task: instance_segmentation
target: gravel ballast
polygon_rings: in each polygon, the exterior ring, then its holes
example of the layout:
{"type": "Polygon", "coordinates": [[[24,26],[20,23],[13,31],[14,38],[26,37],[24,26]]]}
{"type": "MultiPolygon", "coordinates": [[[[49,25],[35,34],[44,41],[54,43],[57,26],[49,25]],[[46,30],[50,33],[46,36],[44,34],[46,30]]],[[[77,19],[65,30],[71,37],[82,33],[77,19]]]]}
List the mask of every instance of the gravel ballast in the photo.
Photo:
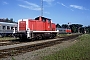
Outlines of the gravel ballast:
{"type": "Polygon", "coordinates": [[[72,40],[64,41],[62,43],[49,47],[48,47],[41,49],[36,50],[31,52],[27,52],[27,53],[15,56],[12,56],[5,58],[0,59],[1,60],[41,60],[42,57],[45,56],[52,54],[58,51],[68,47],[74,44],[77,40],[73,39],[72,40]]]}

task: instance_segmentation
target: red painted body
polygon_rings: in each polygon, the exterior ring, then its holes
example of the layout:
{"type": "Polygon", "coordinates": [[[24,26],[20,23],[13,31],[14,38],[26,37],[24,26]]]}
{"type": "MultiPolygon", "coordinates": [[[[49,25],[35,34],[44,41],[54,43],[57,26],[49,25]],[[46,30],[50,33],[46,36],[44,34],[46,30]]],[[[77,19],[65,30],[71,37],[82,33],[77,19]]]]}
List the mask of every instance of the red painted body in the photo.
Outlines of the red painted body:
{"type": "Polygon", "coordinates": [[[53,22],[52,24],[52,31],[55,31],[56,30],[56,26],[53,22]]]}
{"type": "Polygon", "coordinates": [[[29,28],[30,30],[32,30],[32,31],[55,31],[56,30],[56,25],[54,23],[51,23],[51,20],[47,18],[41,18],[41,17],[38,17],[38,18],[32,20],[32,19],[27,19],[27,24],[26,21],[24,19],[22,21],[19,21],[19,31],[26,30],[27,28],[29,28]],[[45,21],[42,20],[45,19],[45,21]],[[26,26],[28,27],[26,28],[26,26]],[[28,25],[28,26],[27,26],[28,25]]]}

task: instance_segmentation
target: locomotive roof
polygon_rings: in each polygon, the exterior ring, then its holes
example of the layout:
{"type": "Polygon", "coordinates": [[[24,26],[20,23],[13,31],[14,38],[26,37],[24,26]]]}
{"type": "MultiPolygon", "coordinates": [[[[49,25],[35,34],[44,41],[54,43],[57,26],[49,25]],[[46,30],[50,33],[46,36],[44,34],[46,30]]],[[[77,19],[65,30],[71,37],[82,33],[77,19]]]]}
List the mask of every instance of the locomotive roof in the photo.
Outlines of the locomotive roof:
{"type": "MultiPolygon", "coordinates": [[[[45,19],[51,20],[51,19],[43,17],[40,18],[47,20],[45,19]]],[[[35,20],[39,20],[39,17],[36,17],[35,20]]]]}

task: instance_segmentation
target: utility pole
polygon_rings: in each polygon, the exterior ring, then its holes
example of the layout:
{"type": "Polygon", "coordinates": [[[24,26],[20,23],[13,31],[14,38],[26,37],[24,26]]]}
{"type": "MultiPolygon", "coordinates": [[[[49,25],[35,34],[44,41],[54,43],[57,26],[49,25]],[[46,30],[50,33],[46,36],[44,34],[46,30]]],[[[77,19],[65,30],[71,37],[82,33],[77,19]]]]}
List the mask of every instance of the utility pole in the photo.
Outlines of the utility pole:
{"type": "Polygon", "coordinates": [[[70,22],[68,22],[68,30],[70,27],[70,22]]]}
{"type": "Polygon", "coordinates": [[[43,0],[41,0],[41,16],[43,16],[43,0]]]}

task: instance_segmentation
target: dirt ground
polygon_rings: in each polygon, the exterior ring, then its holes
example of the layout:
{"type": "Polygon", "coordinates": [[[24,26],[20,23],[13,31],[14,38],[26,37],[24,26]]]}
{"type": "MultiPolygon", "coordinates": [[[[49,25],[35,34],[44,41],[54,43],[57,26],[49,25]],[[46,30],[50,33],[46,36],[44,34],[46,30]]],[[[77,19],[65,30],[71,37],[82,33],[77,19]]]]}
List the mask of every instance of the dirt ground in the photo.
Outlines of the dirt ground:
{"type": "Polygon", "coordinates": [[[71,39],[73,40],[63,41],[62,43],[49,47],[48,47],[41,49],[35,50],[37,51],[27,52],[27,53],[16,56],[12,56],[5,58],[0,59],[1,60],[41,60],[42,57],[45,56],[49,55],[61,50],[70,46],[71,46],[77,42],[77,40],[75,39],[71,39]]]}

